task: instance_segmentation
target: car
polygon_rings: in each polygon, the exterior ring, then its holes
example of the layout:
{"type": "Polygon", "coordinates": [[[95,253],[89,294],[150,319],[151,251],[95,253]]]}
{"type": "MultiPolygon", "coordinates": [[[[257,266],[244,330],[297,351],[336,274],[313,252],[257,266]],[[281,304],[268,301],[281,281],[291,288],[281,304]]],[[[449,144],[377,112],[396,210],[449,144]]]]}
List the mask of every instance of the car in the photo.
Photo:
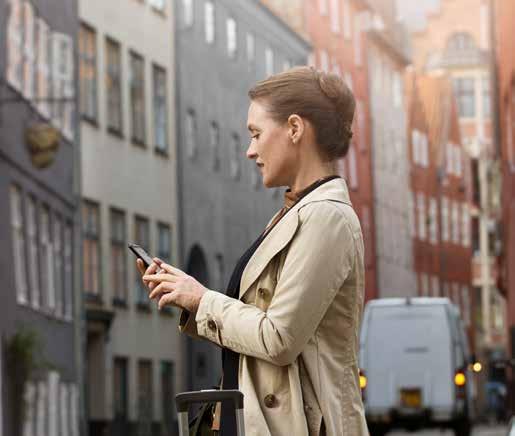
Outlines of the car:
{"type": "Polygon", "coordinates": [[[474,418],[473,391],[474,387],[471,366],[471,357],[466,334],[457,307],[447,298],[418,297],[414,298],[383,298],[369,301],[365,307],[360,336],[360,381],[368,424],[372,436],[383,435],[393,428],[402,428],[412,431],[422,428],[440,427],[452,429],[456,436],[469,436],[474,418]]]}

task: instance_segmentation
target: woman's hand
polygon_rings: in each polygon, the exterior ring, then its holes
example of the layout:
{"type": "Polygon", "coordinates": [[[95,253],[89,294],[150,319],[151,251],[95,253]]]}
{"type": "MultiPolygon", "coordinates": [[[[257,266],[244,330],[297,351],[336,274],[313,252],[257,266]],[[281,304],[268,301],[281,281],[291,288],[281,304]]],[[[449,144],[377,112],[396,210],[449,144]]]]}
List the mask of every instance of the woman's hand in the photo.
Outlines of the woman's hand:
{"type": "Polygon", "coordinates": [[[154,258],[154,263],[145,271],[145,275],[142,278],[144,282],[151,291],[149,297],[151,299],[158,299],[158,305],[159,309],[167,305],[179,307],[193,313],[197,311],[201,298],[208,290],[194,278],[188,275],[181,270],[163,262],[159,258],[154,258]],[[156,274],[157,268],[152,268],[153,264],[162,269],[162,272],[156,274]]]}

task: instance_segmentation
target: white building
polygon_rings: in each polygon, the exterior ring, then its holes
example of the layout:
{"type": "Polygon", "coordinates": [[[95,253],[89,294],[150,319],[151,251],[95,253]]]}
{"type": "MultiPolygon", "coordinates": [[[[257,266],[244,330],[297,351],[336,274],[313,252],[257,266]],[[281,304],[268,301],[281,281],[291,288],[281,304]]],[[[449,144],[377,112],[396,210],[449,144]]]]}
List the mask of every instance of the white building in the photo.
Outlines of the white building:
{"type": "Polygon", "coordinates": [[[177,326],[179,316],[176,310],[158,312],[155,302],[149,302],[135,267],[135,258],[127,249],[127,242],[136,242],[152,254],[172,262],[177,260],[176,233],[176,172],[174,120],[174,53],[172,4],[169,0],[121,1],[82,0],[79,7],[80,25],[79,45],[80,65],[82,167],[83,287],[87,326],[87,374],[86,379],[90,433],[96,435],[107,429],[110,434],[126,434],[135,430],[139,434],[149,434],[158,427],[170,429],[174,419],[173,397],[181,389],[180,342],[177,326]]]}

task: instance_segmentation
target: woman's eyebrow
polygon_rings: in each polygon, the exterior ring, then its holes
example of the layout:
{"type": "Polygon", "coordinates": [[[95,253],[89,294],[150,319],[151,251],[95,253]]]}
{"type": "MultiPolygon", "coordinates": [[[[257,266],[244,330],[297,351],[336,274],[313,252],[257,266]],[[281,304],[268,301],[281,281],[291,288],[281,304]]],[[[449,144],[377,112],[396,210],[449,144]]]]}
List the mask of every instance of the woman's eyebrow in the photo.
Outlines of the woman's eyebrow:
{"type": "Polygon", "coordinates": [[[257,127],[252,124],[248,124],[247,128],[249,131],[258,130],[260,130],[257,127]]]}

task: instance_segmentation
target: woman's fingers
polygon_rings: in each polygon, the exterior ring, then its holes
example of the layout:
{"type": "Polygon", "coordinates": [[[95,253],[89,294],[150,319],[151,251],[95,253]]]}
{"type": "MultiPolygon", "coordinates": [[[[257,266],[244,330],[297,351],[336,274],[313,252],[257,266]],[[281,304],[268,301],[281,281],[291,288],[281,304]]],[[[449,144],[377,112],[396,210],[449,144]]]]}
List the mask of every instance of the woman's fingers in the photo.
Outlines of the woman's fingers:
{"type": "Polygon", "coordinates": [[[160,261],[159,266],[163,269],[169,273],[174,274],[178,276],[183,276],[187,275],[183,271],[168,264],[162,261],[158,258],[153,258],[156,263],[160,261]]]}
{"type": "Polygon", "coordinates": [[[143,280],[150,282],[160,283],[165,282],[173,282],[173,283],[177,282],[178,278],[178,277],[172,274],[162,273],[158,274],[145,275],[143,276],[143,280]]]}
{"type": "Polygon", "coordinates": [[[136,259],[137,266],[138,270],[139,271],[141,275],[143,275],[147,272],[146,271],[144,264],[142,260],[138,258],[139,259],[136,259]]]}
{"type": "Polygon", "coordinates": [[[163,308],[164,306],[169,305],[177,307],[179,307],[176,302],[177,298],[176,294],[172,292],[173,293],[166,293],[162,295],[158,302],[158,308],[159,310],[163,308]]]}
{"type": "Polygon", "coordinates": [[[149,299],[153,299],[157,297],[159,297],[163,294],[170,293],[174,291],[174,288],[173,283],[168,282],[165,282],[158,284],[152,291],[149,296],[149,299]]]}

